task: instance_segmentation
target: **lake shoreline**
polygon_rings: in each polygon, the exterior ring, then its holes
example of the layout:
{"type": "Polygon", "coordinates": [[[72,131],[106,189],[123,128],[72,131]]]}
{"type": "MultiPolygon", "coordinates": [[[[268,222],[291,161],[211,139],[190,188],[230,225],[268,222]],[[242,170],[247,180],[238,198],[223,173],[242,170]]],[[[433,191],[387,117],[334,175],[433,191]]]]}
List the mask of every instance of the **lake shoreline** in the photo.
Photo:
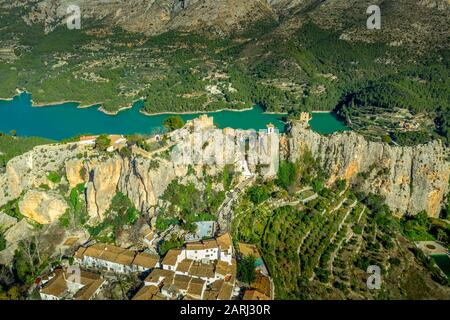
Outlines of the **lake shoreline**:
{"type": "MultiPolygon", "coordinates": [[[[8,99],[0,103],[14,108],[0,108],[0,130],[5,133],[15,129],[22,136],[37,136],[55,140],[60,140],[68,138],[84,133],[99,134],[107,132],[114,134],[133,134],[137,133],[146,134],[151,133],[153,129],[162,127],[165,118],[169,115],[179,115],[185,122],[196,118],[202,113],[214,118],[214,121],[218,127],[223,128],[228,127],[245,130],[250,129],[266,129],[268,123],[272,123],[283,133],[285,129],[286,113],[266,111],[259,105],[243,105],[241,109],[223,108],[211,111],[160,112],[152,113],[146,112],[143,108],[143,103],[142,99],[133,102],[115,112],[109,112],[97,104],[81,105],[73,101],[55,102],[51,104],[33,103],[30,94],[23,93],[19,98],[8,99]],[[45,108],[45,106],[53,106],[53,108],[45,108]],[[121,112],[128,109],[132,110],[121,112]]],[[[349,130],[336,117],[328,112],[314,113],[310,125],[314,131],[324,134],[329,134],[338,131],[349,130]]]]}
{"type": "Polygon", "coordinates": [[[225,111],[234,112],[241,112],[250,111],[254,109],[254,107],[250,107],[252,108],[236,109],[224,108],[216,110],[210,111],[196,111],[176,112],[167,112],[149,113],[145,111],[142,109],[139,110],[140,113],[146,116],[170,115],[189,115],[206,114],[217,113],[225,111]]]}
{"type": "MultiPolygon", "coordinates": [[[[143,100],[143,97],[134,101],[130,104],[115,111],[110,111],[103,108],[102,103],[104,102],[100,102],[82,105],[80,101],[66,100],[59,101],[53,102],[41,102],[35,103],[31,98],[32,107],[40,108],[60,106],[60,105],[70,103],[78,104],[77,109],[84,109],[99,106],[97,110],[107,115],[114,116],[118,115],[120,112],[134,108],[134,104],[138,102],[143,100]]],[[[251,111],[255,107],[247,107],[249,108],[237,109],[227,108],[223,108],[215,110],[207,111],[188,111],[180,112],[172,111],[151,113],[144,111],[142,107],[139,111],[142,114],[146,116],[171,115],[192,115],[208,113],[217,113],[226,111],[233,112],[240,112],[251,111]]],[[[0,101],[13,101],[15,97],[19,96],[23,93],[26,93],[32,96],[32,94],[26,90],[22,91],[18,90],[16,95],[11,98],[0,98],[0,101]]],[[[262,114],[275,115],[287,115],[287,112],[268,112],[266,111],[262,114]]]]}

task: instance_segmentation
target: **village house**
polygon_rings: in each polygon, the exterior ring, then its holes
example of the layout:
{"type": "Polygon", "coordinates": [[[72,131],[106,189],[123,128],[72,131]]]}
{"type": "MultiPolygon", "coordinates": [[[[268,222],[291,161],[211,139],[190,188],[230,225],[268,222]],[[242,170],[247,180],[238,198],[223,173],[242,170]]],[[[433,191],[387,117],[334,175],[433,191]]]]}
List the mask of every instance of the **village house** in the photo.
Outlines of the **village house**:
{"type": "Polygon", "coordinates": [[[227,264],[232,264],[233,248],[231,237],[228,233],[224,233],[226,234],[220,236],[217,238],[217,242],[219,247],[219,260],[222,261],[229,263],[227,264]]]}
{"type": "Polygon", "coordinates": [[[211,267],[192,262],[192,268],[187,275],[180,274],[175,271],[160,269],[154,269],[147,277],[144,282],[144,287],[140,289],[133,299],[138,300],[151,300],[163,298],[168,299],[181,299],[198,300],[202,299],[221,300],[229,300],[233,295],[234,284],[236,277],[236,265],[233,265],[234,269],[226,263],[222,262],[223,266],[227,265],[229,269],[225,269],[221,271],[222,275],[222,279],[213,279],[214,271],[211,267]],[[206,277],[212,280],[210,282],[204,279],[206,277]]]}
{"type": "Polygon", "coordinates": [[[149,271],[160,266],[158,254],[157,255],[144,252],[142,253],[106,244],[95,244],[87,248],[81,247],[76,251],[74,258],[77,263],[86,267],[96,269],[102,269],[118,273],[140,273],[149,271]]]}
{"type": "Polygon", "coordinates": [[[66,269],[56,269],[49,277],[49,279],[40,290],[40,295],[42,300],[58,300],[65,299],[86,300],[90,300],[95,298],[101,290],[106,281],[100,276],[101,275],[79,269],[78,272],[73,272],[74,268],[70,268],[66,269]]]}
{"type": "Polygon", "coordinates": [[[172,271],[176,270],[178,263],[180,263],[184,258],[183,254],[181,253],[184,252],[180,249],[170,249],[166,254],[163,260],[162,261],[162,268],[165,270],[172,270],[172,271]]]}
{"type": "MultiPolygon", "coordinates": [[[[107,150],[108,152],[112,152],[126,146],[127,140],[123,135],[109,135],[108,137],[110,140],[110,145],[107,150]]],[[[89,136],[80,136],[78,144],[81,145],[95,145],[96,141],[98,137],[97,135],[93,135],[89,136]]]]}
{"type": "Polygon", "coordinates": [[[79,139],[79,143],[77,144],[84,145],[95,145],[95,143],[97,136],[81,136],[79,139]]]}
{"type": "Polygon", "coordinates": [[[121,148],[126,146],[127,140],[123,135],[109,135],[110,143],[110,145],[107,150],[108,152],[112,152],[115,150],[121,149],[121,148]]]}
{"type": "Polygon", "coordinates": [[[159,287],[155,286],[143,286],[138,292],[132,299],[133,300],[167,300],[167,296],[166,298],[160,291],[159,287]]]}
{"type": "Polygon", "coordinates": [[[160,286],[164,281],[169,282],[171,282],[175,274],[175,272],[173,271],[161,269],[154,269],[146,278],[144,281],[145,286],[160,286]]]}
{"type": "Polygon", "coordinates": [[[161,269],[154,269],[145,280],[144,285],[133,298],[133,300],[144,300],[177,299],[185,298],[190,299],[202,299],[206,288],[206,283],[204,280],[184,275],[175,274],[175,272],[161,269]]]}
{"type": "Polygon", "coordinates": [[[251,290],[246,290],[243,297],[243,300],[271,300],[270,297],[269,297],[262,293],[257,290],[249,289],[251,290]]]}
{"type": "Polygon", "coordinates": [[[233,257],[233,252],[231,238],[229,234],[225,234],[215,239],[191,243],[187,243],[184,248],[171,249],[167,253],[161,263],[162,269],[154,269],[147,277],[144,282],[145,286],[141,289],[135,297],[137,299],[158,299],[162,296],[168,299],[209,299],[230,300],[234,293],[234,285],[236,280],[237,266],[236,261],[233,257]],[[155,288],[160,289],[155,292],[155,288]]]}
{"type": "Polygon", "coordinates": [[[184,259],[199,260],[205,263],[209,262],[211,260],[215,260],[219,258],[219,248],[216,240],[207,240],[194,243],[190,243],[186,244],[185,248],[181,254],[185,253],[184,254],[184,259]]]}
{"type": "Polygon", "coordinates": [[[233,253],[231,239],[230,235],[227,233],[220,236],[216,239],[206,240],[197,242],[187,243],[183,249],[172,249],[167,253],[162,262],[163,269],[170,270],[176,270],[179,263],[186,259],[188,260],[199,261],[206,264],[212,261],[218,260],[226,262],[231,265],[233,253]]]}

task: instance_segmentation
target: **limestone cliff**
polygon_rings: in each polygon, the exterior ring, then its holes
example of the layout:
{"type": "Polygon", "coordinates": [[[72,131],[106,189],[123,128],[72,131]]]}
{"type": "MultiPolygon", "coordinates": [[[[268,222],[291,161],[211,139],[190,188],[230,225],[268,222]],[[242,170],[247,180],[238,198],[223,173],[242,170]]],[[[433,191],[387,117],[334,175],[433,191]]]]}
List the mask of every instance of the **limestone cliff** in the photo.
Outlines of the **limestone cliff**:
{"type": "Polygon", "coordinates": [[[61,215],[65,213],[68,208],[68,206],[62,196],[54,192],[31,190],[29,190],[24,196],[22,200],[19,203],[19,208],[21,213],[25,216],[41,224],[50,224],[56,221],[61,215]]]}
{"type": "Polygon", "coordinates": [[[187,172],[187,167],[176,167],[170,161],[160,160],[157,169],[150,159],[146,159],[142,157],[124,158],[117,155],[104,160],[100,157],[96,157],[84,160],[85,161],[71,160],[66,162],[65,167],[68,181],[71,187],[77,186],[80,182],[86,183],[86,201],[91,218],[102,220],[106,211],[109,207],[112,199],[117,192],[121,192],[127,195],[137,208],[145,212],[152,206],[156,205],[158,199],[163,193],[168,184],[177,177],[183,177],[187,172]],[[80,173],[82,167],[88,173],[86,177],[81,177],[80,173]]]}
{"type": "MultiPolygon", "coordinates": [[[[0,207],[10,200],[20,198],[20,208],[26,216],[40,223],[52,223],[65,211],[64,196],[68,196],[70,189],[82,184],[86,186],[85,199],[91,222],[102,220],[115,194],[121,192],[128,196],[138,209],[151,213],[150,209],[158,204],[158,200],[173,179],[185,177],[192,169],[200,178],[206,169],[207,175],[217,175],[230,160],[235,163],[235,169],[243,173],[273,176],[278,150],[270,153],[269,160],[264,163],[248,154],[239,154],[239,150],[246,150],[242,145],[246,132],[229,129],[225,130],[214,130],[207,134],[202,133],[204,140],[197,141],[193,138],[197,133],[188,127],[172,133],[171,140],[167,146],[150,153],[145,151],[135,152],[129,157],[123,157],[116,153],[99,153],[91,147],[73,143],[42,146],[13,159],[8,163],[6,172],[0,175],[0,207]],[[180,151],[196,162],[176,161],[170,153],[172,149],[180,151]],[[62,182],[54,185],[46,177],[52,171],[60,173],[62,182]],[[203,157],[208,163],[196,161],[203,157]],[[215,144],[222,139],[224,144],[215,144]]],[[[279,151],[292,161],[299,158],[305,149],[310,149],[313,155],[330,174],[330,183],[341,178],[359,186],[363,191],[381,194],[386,197],[387,203],[397,214],[414,213],[425,210],[431,215],[437,216],[444,196],[448,191],[450,168],[444,147],[437,141],[414,147],[394,147],[383,143],[366,141],[363,137],[353,132],[340,133],[329,136],[323,136],[295,124],[288,134],[281,137],[279,151]]],[[[267,140],[279,141],[266,136],[267,140]]]]}
{"type": "Polygon", "coordinates": [[[448,184],[450,172],[450,164],[446,158],[447,149],[438,141],[434,141],[427,144],[413,147],[403,147],[391,146],[384,143],[367,141],[362,136],[352,132],[339,133],[329,136],[323,136],[295,124],[291,130],[288,141],[289,151],[289,158],[294,161],[299,158],[305,148],[310,149],[313,155],[330,174],[330,184],[337,179],[344,179],[352,183],[358,182],[363,191],[377,193],[385,197],[387,204],[398,214],[411,213],[413,214],[425,209],[428,214],[434,216],[438,216],[443,198],[448,193],[448,184]]]}

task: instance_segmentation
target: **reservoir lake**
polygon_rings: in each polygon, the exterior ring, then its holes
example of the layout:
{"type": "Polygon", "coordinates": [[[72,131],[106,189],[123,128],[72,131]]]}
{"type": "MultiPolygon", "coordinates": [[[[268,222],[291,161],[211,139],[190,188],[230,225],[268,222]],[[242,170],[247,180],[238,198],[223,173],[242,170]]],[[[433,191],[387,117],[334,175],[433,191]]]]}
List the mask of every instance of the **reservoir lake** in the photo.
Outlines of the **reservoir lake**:
{"type": "MultiPolygon", "coordinates": [[[[161,131],[163,121],[172,114],[146,115],[139,112],[143,105],[143,101],[136,102],[133,107],[122,111],[115,115],[108,115],[98,110],[99,105],[87,108],[78,108],[79,103],[65,103],[42,107],[32,107],[31,94],[23,93],[10,100],[0,100],[0,132],[8,133],[12,130],[16,130],[18,136],[37,136],[57,140],[65,139],[82,134],[132,134],[136,133],[145,134],[157,133],[161,131]]],[[[214,123],[220,128],[231,127],[237,129],[265,129],[268,123],[272,123],[282,132],[284,131],[283,114],[274,114],[264,113],[262,108],[256,106],[252,109],[238,112],[234,111],[204,112],[210,116],[214,116],[214,123]]],[[[313,113],[310,125],[313,130],[322,134],[329,134],[339,131],[349,130],[343,123],[336,119],[332,113],[313,113]]],[[[201,113],[179,114],[185,121],[198,117],[201,113]]]]}

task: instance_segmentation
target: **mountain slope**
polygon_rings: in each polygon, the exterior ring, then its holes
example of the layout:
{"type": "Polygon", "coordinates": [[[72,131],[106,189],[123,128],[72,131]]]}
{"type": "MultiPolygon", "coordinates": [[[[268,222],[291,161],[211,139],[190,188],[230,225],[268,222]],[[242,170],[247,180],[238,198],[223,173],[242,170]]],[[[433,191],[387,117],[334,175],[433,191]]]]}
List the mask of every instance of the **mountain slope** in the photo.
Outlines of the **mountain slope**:
{"type": "Polygon", "coordinates": [[[0,0],[0,96],[8,98],[19,88],[31,92],[35,103],[46,104],[58,101],[79,101],[83,106],[101,103],[103,112],[115,113],[139,99],[145,99],[144,112],[151,113],[169,111],[209,111],[227,108],[241,109],[257,103],[269,111],[343,110],[340,114],[349,124],[357,122],[364,125],[353,129],[363,131],[372,125],[372,119],[354,119],[360,112],[352,107],[364,107],[362,114],[369,114],[375,106],[377,114],[408,113],[426,119],[420,132],[407,133],[406,139],[397,132],[397,123],[387,130],[386,126],[378,126],[366,135],[377,139],[422,142],[435,138],[435,133],[445,137],[448,130],[449,67],[449,6],[447,0],[383,0],[375,1],[381,8],[382,30],[367,30],[366,23],[368,2],[360,0],[261,0],[239,1],[235,0],[147,1],[142,0],[114,1],[18,0],[10,1],[0,0]],[[78,3],[82,12],[82,30],[68,30],[64,24],[68,3],[78,3]],[[395,82],[395,95],[390,94],[392,88],[395,82]],[[379,99],[373,103],[372,95],[379,99]]]}
{"type": "Polygon", "coordinates": [[[30,11],[23,19],[28,23],[43,23],[48,31],[53,30],[57,24],[62,22],[69,4],[79,5],[83,19],[95,19],[111,26],[119,26],[129,31],[153,35],[170,30],[184,30],[195,31],[208,30],[217,35],[221,35],[240,30],[254,22],[269,17],[280,20],[280,30],[291,32],[301,26],[306,19],[310,18],[321,27],[336,30],[342,30],[344,38],[356,41],[383,41],[396,45],[410,45],[415,46],[422,43],[433,43],[440,46],[448,44],[449,16],[449,2],[445,0],[379,0],[370,2],[359,0],[250,0],[245,1],[231,0],[153,0],[149,1],[139,0],[118,1],[84,0],[71,1],[67,0],[14,1],[2,0],[0,4],[3,7],[26,7],[30,11]],[[374,32],[366,29],[367,9],[372,4],[380,5],[382,18],[382,30],[374,32]]]}

